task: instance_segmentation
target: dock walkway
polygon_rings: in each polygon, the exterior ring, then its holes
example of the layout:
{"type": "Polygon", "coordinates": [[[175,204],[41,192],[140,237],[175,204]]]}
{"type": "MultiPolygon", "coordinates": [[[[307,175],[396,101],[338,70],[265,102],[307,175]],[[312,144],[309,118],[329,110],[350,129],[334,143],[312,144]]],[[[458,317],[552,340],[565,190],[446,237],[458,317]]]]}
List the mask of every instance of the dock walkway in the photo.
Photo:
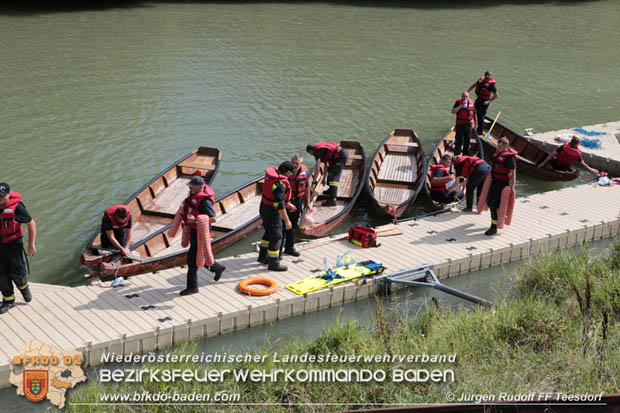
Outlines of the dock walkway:
{"type": "Polygon", "coordinates": [[[491,222],[488,214],[447,213],[398,224],[404,235],[382,237],[380,248],[362,249],[345,241],[335,241],[313,247],[304,248],[300,258],[285,256],[284,262],[290,270],[283,273],[270,272],[256,263],[256,253],[249,253],[220,260],[228,268],[219,282],[213,282],[211,273],[203,269],[199,273],[200,293],[182,298],[178,293],[185,286],[185,270],[181,268],[137,276],[125,281],[123,287],[97,286],[63,287],[32,283],[34,300],[27,305],[22,302],[0,317],[0,386],[8,386],[11,358],[24,346],[27,339],[36,339],[61,349],[76,348],[84,352],[87,365],[99,365],[102,352],[141,353],[195,339],[212,336],[366,298],[376,291],[376,280],[370,280],[366,285],[357,280],[303,296],[299,296],[285,289],[285,285],[303,279],[322,267],[324,255],[332,266],[337,256],[349,250],[360,260],[372,259],[383,264],[392,272],[432,263],[438,277],[447,277],[532,256],[544,249],[557,249],[594,240],[615,236],[619,233],[620,187],[599,187],[592,185],[583,185],[517,199],[512,225],[504,229],[498,236],[488,237],[483,234],[491,222]],[[280,287],[277,293],[266,297],[249,297],[236,292],[237,282],[248,276],[266,276],[277,280],[280,287]]]}

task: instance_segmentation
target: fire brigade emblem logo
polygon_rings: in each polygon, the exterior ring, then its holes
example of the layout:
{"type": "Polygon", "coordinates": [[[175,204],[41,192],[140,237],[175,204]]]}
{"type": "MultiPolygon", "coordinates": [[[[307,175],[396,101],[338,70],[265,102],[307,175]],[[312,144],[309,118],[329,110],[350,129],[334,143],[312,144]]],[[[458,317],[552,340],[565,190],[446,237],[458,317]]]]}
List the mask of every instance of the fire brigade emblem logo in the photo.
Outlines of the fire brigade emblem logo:
{"type": "Polygon", "coordinates": [[[48,392],[49,386],[49,378],[47,370],[23,370],[24,394],[26,398],[34,402],[38,402],[44,400],[48,392]]]}

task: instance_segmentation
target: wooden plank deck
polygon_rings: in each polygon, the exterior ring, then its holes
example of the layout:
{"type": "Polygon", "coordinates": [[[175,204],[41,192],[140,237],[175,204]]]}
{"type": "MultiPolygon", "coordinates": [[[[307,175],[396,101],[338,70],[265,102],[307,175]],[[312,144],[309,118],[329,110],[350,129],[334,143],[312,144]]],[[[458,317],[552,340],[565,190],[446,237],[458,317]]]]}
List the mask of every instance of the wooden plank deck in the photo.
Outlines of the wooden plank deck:
{"type": "Polygon", "coordinates": [[[125,281],[123,287],[111,288],[109,283],[98,286],[63,287],[32,283],[34,300],[27,305],[21,302],[7,314],[0,316],[0,386],[7,386],[11,360],[30,337],[64,349],[77,348],[84,352],[87,365],[99,365],[102,352],[132,353],[145,352],[190,340],[213,336],[365,298],[376,291],[377,282],[371,279],[366,285],[358,281],[343,284],[300,297],[282,287],[310,275],[312,270],[322,269],[323,257],[327,257],[330,265],[334,264],[337,256],[351,250],[358,259],[372,259],[385,265],[392,272],[431,263],[439,277],[446,277],[516,260],[537,254],[545,248],[556,249],[620,234],[620,187],[607,188],[583,185],[517,199],[512,226],[505,228],[499,236],[489,237],[484,235],[490,220],[488,214],[447,213],[414,221],[399,223],[404,235],[382,238],[380,248],[361,249],[345,241],[334,241],[315,247],[300,247],[302,254],[299,258],[285,256],[284,261],[290,270],[283,273],[267,272],[266,267],[256,264],[256,254],[252,252],[220,260],[228,268],[219,282],[214,282],[212,274],[203,268],[199,273],[200,294],[182,297],[177,294],[185,285],[185,269],[179,268],[137,276],[125,281]],[[277,281],[281,287],[275,294],[265,297],[248,297],[237,292],[236,285],[246,276],[267,276],[277,281]],[[588,200],[588,209],[584,208],[582,200],[588,200]]]}
{"type": "Polygon", "coordinates": [[[381,180],[396,181],[408,183],[416,180],[417,174],[417,160],[415,154],[410,154],[388,153],[379,172],[378,179],[381,180]]]}

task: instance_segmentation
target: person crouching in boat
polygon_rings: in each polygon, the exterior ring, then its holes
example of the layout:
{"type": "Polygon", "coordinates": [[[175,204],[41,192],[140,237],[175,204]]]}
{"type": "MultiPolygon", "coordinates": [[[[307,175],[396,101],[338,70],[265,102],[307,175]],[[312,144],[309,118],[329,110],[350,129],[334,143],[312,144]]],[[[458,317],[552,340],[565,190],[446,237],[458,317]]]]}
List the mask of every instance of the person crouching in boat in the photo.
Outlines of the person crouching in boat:
{"type": "Polygon", "coordinates": [[[291,199],[291,187],[289,183],[289,178],[294,172],[294,166],[292,162],[286,161],[279,165],[278,169],[271,167],[265,170],[265,180],[263,186],[263,192],[259,212],[262,219],[265,231],[261,241],[258,260],[259,263],[268,264],[269,271],[286,271],[287,267],[281,264],[279,256],[283,237],[283,233],[282,222],[287,231],[292,229],[292,224],[286,212],[286,207],[291,199]]]}
{"type": "Polygon", "coordinates": [[[448,183],[453,180],[450,170],[450,167],[452,163],[452,155],[446,154],[442,156],[439,164],[433,165],[430,168],[430,195],[432,200],[441,204],[447,204],[455,202],[463,197],[463,193],[461,191],[448,189],[448,183]]]}
{"type": "Polygon", "coordinates": [[[466,91],[462,93],[461,98],[457,99],[453,106],[451,113],[456,115],[455,132],[455,140],[454,155],[457,156],[461,154],[468,155],[469,151],[470,138],[477,126],[477,120],[473,102],[470,98],[469,93],[466,91]]]}
{"type": "Polygon", "coordinates": [[[458,181],[465,183],[466,187],[465,193],[466,195],[466,207],[462,212],[472,212],[473,208],[473,203],[474,191],[476,191],[476,201],[479,201],[484,182],[491,170],[491,166],[483,160],[475,156],[459,156],[454,162],[455,172],[458,181]]]}
{"type": "Polygon", "coordinates": [[[188,267],[186,288],[179,293],[183,296],[198,293],[199,290],[197,276],[198,267],[197,263],[198,245],[199,241],[205,245],[203,247],[207,252],[209,259],[205,260],[205,267],[215,274],[214,281],[219,280],[226,267],[220,264],[212,258],[210,243],[211,243],[209,231],[203,239],[199,240],[197,231],[201,215],[208,215],[210,223],[214,223],[216,214],[213,206],[215,202],[213,189],[207,185],[201,176],[193,176],[188,183],[190,190],[189,196],[183,202],[183,215],[182,213],[183,224],[190,227],[190,232],[189,237],[190,245],[187,257],[187,265],[188,267]],[[210,266],[209,258],[212,262],[210,266]]]}
{"type": "Polygon", "coordinates": [[[20,193],[12,191],[7,183],[0,183],[0,290],[2,294],[2,304],[0,308],[0,314],[4,314],[15,306],[15,298],[13,284],[15,284],[26,302],[30,302],[32,297],[26,277],[27,271],[27,264],[24,257],[22,224],[26,224],[28,229],[28,254],[33,256],[36,252],[35,242],[36,236],[36,224],[29,214],[21,200],[20,193]]]}
{"type": "Polygon", "coordinates": [[[494,154],[491,173],[492,179],[490,188],[487,197],[487,202],[491,215],[491,226],[484,234],[488,236],[496,234],[498,230],[497,227],[498,209],[501,202],[501,196],[503,188],[510,185],[513,191],[515,190],[516,176],[516,158],[517,152],[509,146],[509,140],[505,137],[501,137],[498,142],[497,149],[494,154]]]}
{"type": "Polygon", "coordinates": [[[114,248],[120,250],[124,256],[129,256],[130,251],[127,247],[131,243],[132,223],[131,212],[127,206],[122,204],[117,204],[106,209],[102,218],[100,233],[101,243],[102,248],[110,249],[114,248]]]}
{"type": "Polygon", "coordinates": [[[315,157],[316,161],[313,177],[315,181],[318,177],[320,169],[321,163],[325,163],[328,165],[327,172],[327,179],[328,189],[322,193],[329,198],[320,206],[337,206],[336,201],[339,183],[342,172],[348,158],[348,152],[339,145],[333,142],[319,142],[313,145],[307,145],[306,150],[308,153],[315,157]]]}
{"type": "Polygon", "coordinates": [[[290,255],[296,257],[300,256],[300,252],[295,249],[295,232],[299,224],[299,219],[304,208],[309,208],[309,194],[307,190],[307,168],[303,163],[303,159],[300,154],[296,153],[290,158],[294,168],[293,174],[288,177],[289,184],[291,189],[291,201],[286,206],[287,214],[292,225],[291,229],[285,231],[284,238],[284,254],[290,255]]]}
{"type": "Polygon", "coordinates": [[[575,162],[579,161],[580,165],[596,175],[598,175],[599,171],[587,165],[582,158],[582,153],[579,148],[580,142],[580,138],[576,136],[573,136],[570,142],[565,143],[554,151],[549,154],[543,162],[538,165],[539,168],[542,168],[549,163],[554,170],[563,171],[571,171],[575,162]]]}

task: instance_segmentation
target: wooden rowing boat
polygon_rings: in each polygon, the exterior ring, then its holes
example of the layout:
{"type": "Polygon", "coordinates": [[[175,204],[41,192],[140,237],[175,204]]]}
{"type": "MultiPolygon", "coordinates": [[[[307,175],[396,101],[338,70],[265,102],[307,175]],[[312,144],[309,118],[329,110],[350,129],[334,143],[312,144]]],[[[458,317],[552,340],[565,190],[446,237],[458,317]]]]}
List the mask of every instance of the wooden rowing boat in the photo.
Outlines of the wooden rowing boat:
{"type": "MultiPolygon", "coordinates": [[[[453,126],[440,140],[435,146],[429,159],[425,177],[425,190],[432,205],[435,210],[439,210],[443,209],[444,205],[432,200],[430,196],[430,178],[431,180],[430,170],[431,166],[439,164],[442,156],[446,154],[454,156],[455,129],[453,126]]],[[[477,156],[484,160],[483,146],[480,139],[479,139],[474,132],[470,138],[469,151],[469,155],[477,156]]],[[[453,166],[450,169],[452,173],[454,170],[453,166]]]]}
{"type": "Polygon", "coordinates": [[[376,151],[371,161],[366,186],[373,207],[378,213],[390,215],[394,217],[400,217],[409,205],[414,202],[424,183],[424,173],[426,169],[425,156],[422,145],[415,132],[411,129],[395,129],[385,138],[376,151]]]}
{"type": "MultiPolygon", "coordinates": [[[[554,170],[550,167],[538,168],[537,165],[544,160],[548,153],[522,136],[507,128],[498,122],[496,122],[487,140],[483,142],[485,148],[491,156],[497,148],[497,142],[499,138],[506,137],[510,142],[510,147],[518,152],[517,161],[517,170],[541,180],[550,181],[568,181],[576,179],[580,174],[579,170],[563,171],[554,170]]],[[[484,128],[485,136],[494,120],[485,116],[484,128]]]]}
{"type": "MultiPolygon", "coordinates": [[[[264,177],[262,176],[216,199],[214,206],[216,214],[216,220],[211,227],[211,247],[214,254],[239,240],[249,232],[261,225],[262,221],[259,215],[259,208],[261,200],[264,177]]],[[[134,250],[140,254],[140,260],[119,257],[114,261],[100,263],[99,272],[106,275],[118,275],[127,276],[153,272],[186,265],[186,258],[188,249],[181,246],[181,230],[173,239],[166,234],[174,216],[170,216],[165,226],[155,233],[135,246],[134,250]]]]}
{"type": "MultiPolygon", "coordinates": [[[[196,171],[200,173],[208,184],[212,183],[218,171],[220,158],[220,153],[219,149],[208,147],[200,147],[178,160],[147,183],[123,203],[130,208],[132,220],[132,244],[128,249],[133,250],[136,246],[168,224],[176,212],[182,200],[186,198],[188,194],[187,184],[196,171]]],[[[81,264],[89,266],[97,266],[100,262],[112,260],[120,251],[114,249],[110,250],[100,248],[100,228],[99,227],[88,242],[80,257],[81,264]]]]}
{"type": "Polygon", "coordinates": [[[329,187],[322,184],[323,178],[327,172],[325,164],[322,164],[316,182],[311,174],[309,178],[310,198],[313,202],[313,213],[314,225],[299,230],[303,235],[317,237],[326,236],[334,230],[350,212],[361,192],[366,178],[365,154],[362,145],[356,141],[341,141],[339,145],[348,152],[349,157],[343,169],[339,184],[336,202],[337,206],[325,207],[320,204],[328,198],[321,193],[329,187]]]}

